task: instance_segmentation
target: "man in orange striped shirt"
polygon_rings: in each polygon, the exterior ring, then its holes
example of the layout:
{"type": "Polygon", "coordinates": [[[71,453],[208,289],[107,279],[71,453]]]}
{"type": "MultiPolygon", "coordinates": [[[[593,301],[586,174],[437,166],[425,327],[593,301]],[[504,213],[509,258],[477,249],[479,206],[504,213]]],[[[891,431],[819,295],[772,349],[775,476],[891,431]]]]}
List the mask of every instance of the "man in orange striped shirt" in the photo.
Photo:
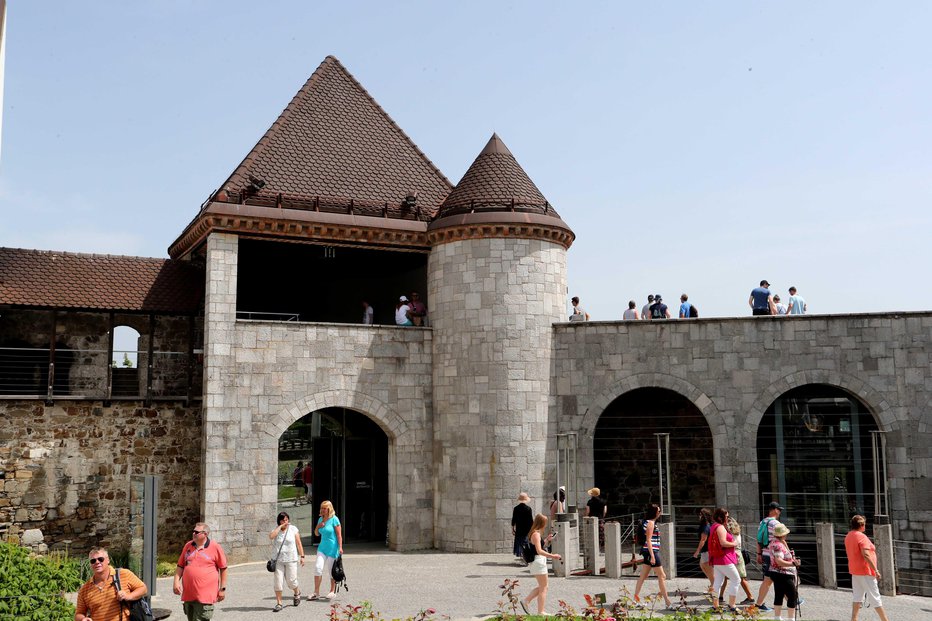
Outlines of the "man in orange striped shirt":
{"type": "Polygon", "coordinates": [[[117,590],[114,580],[115,571],[110,565],[109,556],[105,548],[93,548],[88,555],[93,574],[90,580],[82,586],[78,593],[75,621],[122,621],[128,618],[128,609],[122,604],[138,600],[146,596],[147,588],[143,582],[128,569],[120,569],[120,582],[123,590],[117,590]]]}

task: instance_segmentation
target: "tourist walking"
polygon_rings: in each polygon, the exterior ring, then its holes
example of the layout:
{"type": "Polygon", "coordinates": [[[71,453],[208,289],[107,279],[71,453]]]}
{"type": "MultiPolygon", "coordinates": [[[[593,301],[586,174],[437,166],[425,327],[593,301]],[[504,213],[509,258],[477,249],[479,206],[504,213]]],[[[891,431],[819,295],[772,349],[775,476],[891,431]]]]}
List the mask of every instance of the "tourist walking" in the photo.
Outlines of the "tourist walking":
{"type": "Polygon", "coordinates": [[[119,588],[115,582],[115,569],[111,567],[108,553],[105,548],[97,547],[91,549],[88,555],[92,576],[78,591],[76,606],[75,621],[123,621],[124,605],[147,596],[147,587],[134,573],[126,569],[120,569],[119,588]]]}
{"type": "Polygon", "coordinates": [[[736,612],[736,601],[740,578],[737,568],[736,542],[733,535],[729,532],[726,526],[729,514],[726,509],[718,507],[713,514],[713,522],[710,527],[709,542],[709,561],[714,573],[713,596],[713,607],[716,611],[720,611],[720,592],[727,579],[728,610],[732,613],[736,612]]]}
{"type": "Polygon", "coordinates": [[[526,614],[530,614],[528,606],[536,597],[538,615],[547,615],[545,608],[548,585],[548,572],[546,559],[561,560],[561,555],[548,553],[544,548],[549,545],[554,536],[551,532],[547,537],[543,537],[543,531],[547,528],[548,518],[539,512],[534,518],[529,535],[529,540],[535,551],[534,560],[529,564],[530,574],[534,576],[538,585],[519,603],[526,614]]]}
{"type": "Polygon", "coordinates": [[[763,578],[756,601],[756,606],[763,611],[772,610],[764,603],[768,591],[773,582],[770,573],[770,563],[771,565],[769,543],[772,538],[776,526],[780,524],[778,520],[784,508],[777,502],[772,502],[768,505],[766,517],[760,522],[757,533],[757,561],[762,570],[763,578]]]}
{"type": "Polygon", "coordinates": [[[668,319],[672,317],[667,306],[663,303],[661,294],[656,294],[654,297],[654,301],[650,308],[650,319],[655,320],[668,319]]]}
{"type": "Polygon", "coordinates": [[[311,462],[309,459],[302,472],[302,479],[306,493],[305,499],[308,504],[312,503],[313,487],[313,467],[311,462]]]}
{"type": "Polygon", "coordinates": [[[797,290],[795,286],[791,286],[789,289],[790,297],[788,301],[787,314],[794,315],[801,315],[807,313],[807,305],[805,299],[797,294],[797,290]]]}
{"type": "Polygon", "coordinates": [[[517,562],[522,565],[528,565],[523,557],[522,550],[524,543],[528,541],[528,537],[533,523],[533,511],[528,504],[530,499],[529,495],[525,492],[521,492],[518,496],[517,501],[517,505],[513,508],[513,512],[511,522],[511,527],[514,540],[513,552],[517,562]]]}
{"type": "Polygon", "coordinates": [[[314,534],[321,537],[317,552],[315,568],[315,582],[314,593],[308,597],[308,601],[321,600],[329,600],[335,597],[336,582],[332,579],[331,572],[334,561],[343,554],[343,540],[340,520],[334,513],[333,504],[328,500],[321,502],[319,517],[314,529],[314,534]],[[324,576],[330,579],[330,590],[326,596],[320,596],[321,583],[324,576]]]}
{"type": "Polygon", "coordinates": [[[277,602],[272,611],[276,612],[281,611],[283,606],[282,596],[284,582],[293,592],[293,605],[298,606],[301,600],[298,579],[298,563],[303,567],[305,563],[305,556],[299,530],[295,525],[290,523],[290,517],[288,513],[282,512],[277,515],[277,527],[269,533],[273,557],[275,561],[274,582],[274,590],[277,602]]]}
{"type": "Polygon", "coordinates": [[[178,560],[173,585],[173,592],[181,597],[187,621],[209,621],[213,615],[215,602],[225,600],[227,576],[227,562],[225,554],[220,545],[209,538],[210,529],[207,524],[200,522],[194,526],[192,540],[185,544],[178,560]]]}
{"type": "Polygon", "coordinates": [[[697,528],[697,532],[699,540],[696,550],[692,556],[698,559],[700,568],[710,583],[707,588],[708,593],[712,593],[712,586],[714,582],[714,573],[709,563],[708,540],[713,520],[711,511],[703,507],[699,512],[699,522],[697,528]]]}
{"type": "Polygon", "coordinates": [[[636,308],[636,304],[634,300],[630,300],[628,304],[628,308],[624,311],[623,316],[623,320],[639,320],[640,316],[636,308]]]}
{"type": "Polygon", "coordinates": [[[683,293],[680,298],[681,302],[679,309],[679,318],[688,318],[692,316],[692,305],[688,301],[688,295],[685,293],[683,293]]]}
{"type": "Polygon", "coordinates": [[[775,309],[772,296],[769,290],[770,283],[766,280],[761,280],[759,286],[751,291],[748,303],[752,310],[752,315],[771,315],[775,314],[775,309]]]}
{"type": "MultiPolygon", "coordinates": [[[[746,551],[744,550],[740,524],[734,519],[729,516],[726,526],[728,530],[734,537],[736,543],[737,557],[737,568],[740,579],[740,585],[747,597],[738,605],[750,605],[755,603],[747,578],[745,557],[746,551]]],[[[723,597],[722,592],[720,592],[720,597],[723,597]]]]}
{"type": "Polygon", "coordinates": [[[640,605],[640,592],[644,582],[652,570],[658,580],[658,589],[665,602],[667,608],[672,610],[672,603],[667,592],[665,581],[665,573],[662,565],[661,550],[661,539],[659,531],[656,527],[656,521],[662,512],[657,504],[650,504],[645,507],[644,516],[639,527],[638,539],[641,544],[641,552],[644,562],[641,567],[641,572],[636,584],[634,595],[635,604],[640,605]]]}
{"type": "Polygon", "coordinates": [[[878,569],[876,555],[876,548],[866,534],[866,518],[861,515],[853,515],[850,521],[850,529],[845,538],[845,546],[848,562],[848,570],[852,578],[852,604],[851,621],[857,621],[860,609],[862,605],[874,608],[881,621],[887,621],[888,618],[883,608],[879,590],[878,581],[881,577],[878,569]]]}
{"type": "Polygon", "coordinates": [[[787,545],[786,538],[790,531],[783,523],[775,525],[772,539],[769,544],[771,563],[771,578],[774,588],[774,599],[773,610],[775,619],[780,619],[783,605],[785,598],[787,610],[785,621],[794,621],[796,608],[798,603],[797,576],[797,568],[800,562],[787,545]]]}
{"type": "Polygon", "coordinates": [[[650,308],[654,302],[654,294],[649,294],[647,299],[647,303],[642,307],[641,316],[641,320],[650,320],[650,308]]]}
{"type": "Polygon", "coordinates": [[[604,528],[605,518],[607,514],[607,502],[600,497],[600,488],[594,487],[586,491],[590,497],[586,504],[585,517],[598,517],[599,542],[600,548],[604,547],[604,528]]]}
{"type": "Polygon", "coordinates": [[[574,296],[571,300],[573,310],[568,320],[572,322],[589,321],[590,317],[588,313],[579,305],[580,301],[579,298],[574,296]]]}

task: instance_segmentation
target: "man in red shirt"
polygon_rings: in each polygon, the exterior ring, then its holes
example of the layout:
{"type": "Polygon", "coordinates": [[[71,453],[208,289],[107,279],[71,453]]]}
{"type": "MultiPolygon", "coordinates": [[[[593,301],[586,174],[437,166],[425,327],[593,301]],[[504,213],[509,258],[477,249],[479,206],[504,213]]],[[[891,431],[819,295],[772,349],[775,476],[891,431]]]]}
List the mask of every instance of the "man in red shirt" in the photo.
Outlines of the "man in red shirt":
{"type": "Polygon", "coordinates": [[[312,502],[313,469],[310,461],[308,461],[302,473],[302,477],[306,490],[306,499],[308,503],[312,502]]]}
{"type": "Polygon", "coordinates": [[[193,539],[185,544],[178,561],[173,586],[174,593],[181,595],[184,612],[188,621],[208,621],[212,618],[215,602],[225,600],[227,564],[225,554],[219,544],[209,539],[210,529],[206,523],[196,523],[193,532],[193,539]]]}
{"type": "Polygon", "coordinates": [[[865,533],[866,527],[866,520],[864,516],[854,515],[850,521],[850,529],[845,538],[845,547],[848,560],[848,566],[852,579],[852,591],[853,597],[851,621],[857,621],[859,612],[862,602],[866,601],[868,606],[874,607],[881,621],[889,621],[883,608],[878,586],[880,575],[877,567],[876,548],[865,533]]]}

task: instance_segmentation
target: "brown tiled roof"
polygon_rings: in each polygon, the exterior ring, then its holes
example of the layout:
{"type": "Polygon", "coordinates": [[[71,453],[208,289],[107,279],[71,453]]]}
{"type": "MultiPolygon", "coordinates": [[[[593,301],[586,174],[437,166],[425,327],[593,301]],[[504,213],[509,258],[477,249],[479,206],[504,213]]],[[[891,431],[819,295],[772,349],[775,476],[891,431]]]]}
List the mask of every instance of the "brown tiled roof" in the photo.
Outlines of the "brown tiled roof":
{"type": "Polygon", "coordinates": [[[453,215],[465,213],[518,211],[536,213],[559,217],[496,133],[489,141],[459,182],[440,207],[437,219],[453,215]]]}
{"type": "Polygon", "coordinates": [[[189,314],[197,312],[203,303],[204,270],[188,261],[183,261],[138,257],[72,253],[9,248],[0,248],[0,304],[33,307],[137,311],[189,314]]]}
{"type": "Polygon", "coordinates": [[[328,56],[311,76],[274,123],[213,197],[215,201],[242,202],[245,193],[253,195],[246,202],[250,204],[347,213],[364,209],[373,211],[372,215],[429,221],[452,188],[450,183],[334,56],[328,56]],[[404,206],[406,195],[417,192],[417,211],[404,206]],[[263,183],[260,189],[250,188],[254,179],[263,183]]]}

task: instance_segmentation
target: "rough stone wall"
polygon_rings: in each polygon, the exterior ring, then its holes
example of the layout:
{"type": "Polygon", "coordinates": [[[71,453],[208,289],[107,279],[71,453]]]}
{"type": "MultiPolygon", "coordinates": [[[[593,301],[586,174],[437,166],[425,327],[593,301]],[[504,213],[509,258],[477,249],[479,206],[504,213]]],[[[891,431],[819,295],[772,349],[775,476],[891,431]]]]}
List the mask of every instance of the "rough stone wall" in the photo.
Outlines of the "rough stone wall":
{"type": "Polygon", "coordinates": [[[131,475],[151,474],[162,475],[159,518],[159,552],[176,552],[198,517],[198,479],[190,475],[200,461],[200,408],[169,402],[148,409],[133,401],[102,408],[100,402],[62,401],[48,407],[41,401],[0,401],[0,529],[0,535],[35,528],[42,530],[46,543],[59,548],[68,539],[72,550],[85,550],[94,545],[104,545],[118,550],[129,548],[128,507],[131,475]]]}
{"type": "Polygon", "coordinates": [[[690,399],[704,415],[712,431],[717,502],[732,509],[742,523],[757,522],[758,468],[756,454],[757,426],[770,404],[789,389],[806,384],[828,384],[848,390],[868,406],[880,429],[887,432],[887,457],[891,512],[897,538],[928,541],[932,536],[932,373],[932,312],[898,314],[744,318],[677,321],[564,324],[555,326],[552,415],[559,431],[580,431],[580,489],[584,489],[592,475],[592,434],[601,412],[619,395],[636,388],[652,386],[670,389],[690,399]]]}
{"type": "Polygon", "coordinates": [[[511,549],[510,516],[520,490],[530,492],[536,509],[542,510],[547,442],[552,322],[560,320],[565,313],[566,253],[564,247],[540,240],[487,238],[452,242],[433,247],[428,266],[428,288],[431,301],[431,324],[434,330],[435,494],[437,501],[436,547],[452,551],[501,552],[511,549]]]}
{"type": "MultiPolygon", "coordinates": [[[[431,329],[374,326],[236,321],[237,237],[213,233],[208,239],[207,266],[207,295],[203,502],[203,514],[232,559],[261,559],[267,553],[267,532],[276,512],[278,439],[289,426],[309,412],[326,407],[346,407],[367,415],[385,431],[389,442],[389,544],[393,549],[404,550],[431,547],[433,529],[431,482],[431,329]]],[[[307,532],[310,525],[298,525],[307,532]]]]}

